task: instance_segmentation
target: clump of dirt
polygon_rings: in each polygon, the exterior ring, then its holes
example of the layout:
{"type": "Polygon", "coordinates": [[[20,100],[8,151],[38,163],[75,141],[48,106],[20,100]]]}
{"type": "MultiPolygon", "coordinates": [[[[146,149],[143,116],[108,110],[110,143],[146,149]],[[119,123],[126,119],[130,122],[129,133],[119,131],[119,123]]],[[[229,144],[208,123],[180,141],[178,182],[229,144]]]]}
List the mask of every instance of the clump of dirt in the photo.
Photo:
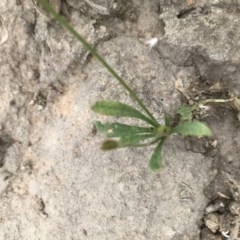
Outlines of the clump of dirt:
{"type": "Polygon", "coordinates": [[[185,138],[185,144],[186,150],[190,150],[195,152],[199,152],[205,155],[213,157],[212,167],[213,171],[212,179],[209,184],[205,187],[204,192],[205,196],[209,199],[209,203],[205,210],[200,238],[201,240],[218,239],[239,239],[240,234],[240,194],[239,190],[240,185],[239,142],[239,128],[240,124],[239,111],[240,110],[239,97],[236,90],[232,88],[231,84],[223,81],[218,81],[214,82],[200,79],[197,83],[193,83],[185,90],[178,81],[177,88],[182,93],[183,102],[189,105],[199,102],[206,102],[204,114],[197,112],[193,112],[193,118],[205,120],[212,125],[216,132],[215,136],[209,140],[203,139],[199,141],[194,138],[185,138]],[[225,130],[218,128],[222,124],[221,121],[225,122],[225,130]],[[228,150],[230,145],[232,151],[228,150]]]}
{"type": "MultiPolygon", "coordinates": [[[[240,208],[239,181],[234,180],[234,174],[229,173],[220,166],[214,180],[206,187],[205,191],[205,195],[210,199],[210,203],[207,207],[205,211],[203,229],[201,235],[201,239],[205,240],[210,239],[210,235],[218,237],[220,239],[228,239],[226,238],[234,239],[238,239],[240,230],[240,208]]],[[[220,164],[221,166],[221,161],[219,158],[220,164]]]]}
{"type": "Polygon", "coordinates": [[[5,155],[8,149],[14,142],[14,140],[7,134],[2,132],[0,136],[0,168],[3,167],[4,163],[5,155]]]}

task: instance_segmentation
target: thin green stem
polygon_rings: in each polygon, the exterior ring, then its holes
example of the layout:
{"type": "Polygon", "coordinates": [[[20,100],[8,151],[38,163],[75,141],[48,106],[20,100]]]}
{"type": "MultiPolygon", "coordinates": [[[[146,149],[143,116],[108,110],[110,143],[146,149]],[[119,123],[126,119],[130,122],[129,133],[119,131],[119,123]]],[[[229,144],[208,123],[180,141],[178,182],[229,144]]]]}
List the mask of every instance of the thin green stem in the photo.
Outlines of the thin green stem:
{"type": "Polygon", "coordinates": [[[67,21],[54,10],[46,0],[39,0],[39,3],[43,6],[45,10],[49,13],[67,30],[79,41],[83,44],[83,45],[94,57],[98,59],[98,60],[108,71],[113,77],[119,81],[119,82],[129,93],[136,101],[139,105],[152,120],[158,125],[157,121],[137,96],[136,94],[127,84],[113,69],[100,54],[98,54],[94,48],[76,31],[70,26],[67,21]]]}

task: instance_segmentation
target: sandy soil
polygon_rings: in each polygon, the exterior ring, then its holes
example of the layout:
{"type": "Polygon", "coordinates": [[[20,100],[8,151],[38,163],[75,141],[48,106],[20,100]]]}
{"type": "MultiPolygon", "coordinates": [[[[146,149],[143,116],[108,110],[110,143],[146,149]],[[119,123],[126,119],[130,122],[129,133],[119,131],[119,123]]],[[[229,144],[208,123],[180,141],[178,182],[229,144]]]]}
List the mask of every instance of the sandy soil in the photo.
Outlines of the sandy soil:
{"type": "MultiPolygon", "coordinates": [[[[0,5],[0,183],[0,240],[84,240],[186,240],[237,239],[240,225],[239,176],[240,135],[239,131],[238,106],[212,106],[204,116],[198,116],[212,128],[214,135],[211,139],[193,139],[174,136],[169,139],[163,149],[163,169],[158,173],[151,172],[147,165],[153,147],[142,149],[125,149],[109,152],[101,152],[100,146],[105,137],[94,131],[93,121],[97,119],[106,120],[89,109],[96,100],[117,100],[136,106],[134,102],[116,81],[75,39],[44,13],[35,1],[25,0],[1,0],[0,5]]],[[[143,0],[120,1],[102,0],[56,0],[51,2],[56,8],[101,54],[110,64],[132,87],[158,120],[162,121],[165,112],[174,115],[178,106],[203,98],[225,98],[231,94],[239,97],[240,53],[239,41],[240,35],[240,1],[202,0],[189,1],[143,0]],[[158,44],[150,49],[146,42],[153,38],[158,38],[158,44]]]]}

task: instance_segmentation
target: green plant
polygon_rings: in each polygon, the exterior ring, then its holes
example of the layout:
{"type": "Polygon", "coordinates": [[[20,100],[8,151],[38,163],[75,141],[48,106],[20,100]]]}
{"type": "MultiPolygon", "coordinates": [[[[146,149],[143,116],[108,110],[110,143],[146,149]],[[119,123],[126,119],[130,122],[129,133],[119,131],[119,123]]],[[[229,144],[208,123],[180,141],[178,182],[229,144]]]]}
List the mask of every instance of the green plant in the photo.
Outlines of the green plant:
{"type": "Polygon", "coordinates": [[[92,106],[92,110],[97,113],[109,116],[122,117],[136,118],[141,120],[148,124],[148,127],[123,124],[118,122],[108,123],[102,123],[96,120],[95,125],[98,131],[104,133],[108,139],[103,143],[102,148],[104,150],[109,150],[126,147],[143,147],[155,144],[157,144],[149,162],[149,167],[153,170],[157,170],[161,167],[162,157],[161,152],[163,144],[170,135],[176,133],[185,136],[208,137],[212,135],[211,131],[205,124],[198,121],[192,121],[192,113],[198,106],[180,108],[178,112],[181,116],[177,124],[173,124],[169,116],[165,116],[164,124],[160,124],[154,117],[135,93],[128,85],[100,55],[96,51],[86,40],[71,27],[63,17],[56,13],[46,0],[39,0],[40,3],[48,13],[52,14],[54,18],[74,36],[77,40],[81,42],[86,49],[98,60],[128,92],[132,98],[136,101],[141,109],[140,111],[124,103],[111,101],[98,101],[92,106]]]}
{"type": "MultiPolygon", "coordinates": [[[[130,147],[142,147],[157,144],[157,145],[150,159],[149,163],[149,167],[153,170],[158,170],[161,166],[162,157],[161,152],[162,147],[166,139],[172,134],[176,133],[185,136],[208,137],[212,135],[211,131],[205,124],[198,121],[192,121],[191,119],[185,120],[186,114],[179,111],[182,117],[178,124],[172,125],[170,118],[166,114],[164,124],[160,124],[153,120],[148,117],[136,109],[130,106],[120,102],[106,101],[99,101],[92,106],[92,110],[96,112],[101,114],[110,116],[123,117],[136,118],[141,120],[147,123],[150,127],[145,127],[133,125],[122,124],[118,122],[108,123],[102,123],[98,121],[95,122],[95,125],[98,131],[104,134],[110,140],[107,140],[103,143],[102,148],[104,150],[112,150],[117,148],[130,147]]],[[[184,107],[188,111],[188,107],[184,107]]],[[[189,115],[190,118],[190,112],[189,115]]]]}

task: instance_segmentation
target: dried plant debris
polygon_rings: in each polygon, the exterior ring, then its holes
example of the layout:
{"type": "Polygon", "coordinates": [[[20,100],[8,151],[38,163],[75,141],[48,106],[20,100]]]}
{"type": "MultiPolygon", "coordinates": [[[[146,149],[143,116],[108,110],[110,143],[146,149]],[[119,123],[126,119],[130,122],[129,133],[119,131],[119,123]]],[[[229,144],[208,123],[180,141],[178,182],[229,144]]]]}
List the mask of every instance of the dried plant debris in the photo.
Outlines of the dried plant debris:
{"type": "Polygon", "coordinates": [[[240,100],[239,93],[233,91],[228,88],[224,87],[222,83],[218,81],[206,89],[197,89],[195,87],[193,92],[191,86],[186,90],[181,80],[177,80],[175,83],[175,87],[180,93],[184,98],[188,104],[180,107],[177,112],[182,116],[183,120],[195,118],[198,119],[202,119],[211,114],[211,108],[215,106],[219,106],[230,108],[234,111],[237,112],[237,116],[240,123],[240,100]]]}
{"type": "Polygon", "coordinates": [[[104,2],[100,1],[101,2],[97,1],[85,0],[86,3],[91,7],[98,13],[102,15],[109,15],[110,13],[105,1],[104,2]]]}
{"type": "Polygon", "coordinates": [[[237,116],[240,123],[240,100],[238,94],[234,93],[229,91],[228,93],[228,97],[226,98],[220,99],[222,98],[216,99],[207,99],[200,102],[204,105],[209,104],[222,104],[228,107],[230,107],[235,111],[237,112],[237,116]]]}
{"type": "Polygon", "coordinates": [[[3,167],[4,163],[4,158],[8,148],[14,143],[14,141],[11,137],[11,136],[5,133],[1,133],[0,136],[0,168],[3,167]]]}
{"type": "Polygon", "coordinates": [[[239,187],[236,182],[232,179],[230,175],[226,174],[227,179],[224,181],[229,188],[229,194],[224,193],[220,191],[217,191],[217,198],[213,199],[211,203],[207,207],[205,211],[203,232],[202,233],[202,240],[209,239],[209,235],[213,234],[216,238],[214,239],[228,239],[235,240],[240,239],[239,229],[240,227],[240,204],[239,191],[239,187]],[[206,233],[207,232],[208,238],[204,237],[206,233]],[[208,231],[206,231],[207,227],[208,231]]]}
{"type": "Polygon", "coordinates": [[[237,114],[239,122],[240,122],[240,101],[239,96],[238,96],[235,94],[231,94],[230,103],[231,107],[235,110],[236,110],[238,115],[237,114]]]}
{"type": "Polygon", "coordinates": [[[0,17],[0,46],[5,43],[8,39],[8,32],[3,20],[1,16],[0,17]]]}
{"type": "Polygon", "coordinates": [[[131,5],[131,1],[121,0],[84,0],[94,11],[101,15],[105,16],[115,14],[117,13],[119,15],[123,14],[130,5],[131,5]]]}

